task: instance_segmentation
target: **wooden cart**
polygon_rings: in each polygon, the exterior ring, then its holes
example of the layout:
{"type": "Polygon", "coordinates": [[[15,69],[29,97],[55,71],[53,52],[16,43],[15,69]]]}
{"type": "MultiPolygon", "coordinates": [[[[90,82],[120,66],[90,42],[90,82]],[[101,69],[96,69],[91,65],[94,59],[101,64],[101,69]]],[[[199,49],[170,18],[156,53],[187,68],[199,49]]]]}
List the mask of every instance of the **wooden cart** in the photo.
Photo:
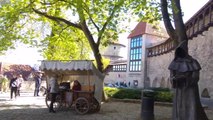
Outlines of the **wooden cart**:
{"type": "MultiPolygon", "coordinates": [[[[54,109],[56,110],[63,107],[74,107],[75,111],[80,114],[85,114],[89,112],[97,112],[100,110],[101,104],[102,93],[103,85],[103,76],[95,67],[92,62],[92,61],[85,60],[81,60],[79,61],[42,61],[41,64],[41,70],[44,72],[47,84],[47,88],[49,88],[49,81],[53,75],[55,75],[59,76],[58,81],[60,85],[60,91],[57,96],[56,98],[56,102],[54,104],[54,109]],[[74,80],[78,80],[80,82],[81,86],[81,90],[79,91],[73,91],[70,86],[71,86],[74,80]]],[[[47,89],[46,99],[45,100],[47,107],[49,107],[51,97],[47,89]]]]}

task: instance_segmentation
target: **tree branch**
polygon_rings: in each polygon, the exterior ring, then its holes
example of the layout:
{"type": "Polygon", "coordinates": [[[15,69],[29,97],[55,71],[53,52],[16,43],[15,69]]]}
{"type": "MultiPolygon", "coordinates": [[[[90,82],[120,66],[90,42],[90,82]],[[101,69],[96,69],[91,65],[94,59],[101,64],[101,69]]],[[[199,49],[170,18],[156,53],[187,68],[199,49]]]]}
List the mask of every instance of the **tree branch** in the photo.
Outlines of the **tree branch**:
{"type": "Polygon", "coordinates": [[[175,31],[171,23],[171,19],[170,19],[167,7],[168,7],[167,0],[161,0],[161,10],[163,18],[164,24],[166,28],[167,32],[169,35],[171,39],[176,40],[177,40],[177,36],[175,31]]]}
{"type": "MultiPolygon", "coordinates": [[[[88,10],[84,7],[83,8],[89,16],[89,18],[99,33],[100,29],[99,28],[94,21],[91,16],[91,15],[88,10]]],[[[86,5],[85,4],[85,6],[86,6],[86,5]]]]}
{"type": "Polygon", "coordinates": [[[182,17],[182,13],[180,4],[180,0],[174,0],[174,4],[171,4],[175,6],[172,6],[173,17],[175,22],[174,21],[177,37],[178,35],[178,41],[179,43],[185,40],[187,40],[186,30],[185,27],[182,17]]]}
{"type": "Polygon", "coordinates": [[[72,3],[65,0],[59,0],[52,2],[46,2],[45,0],[42,2],[41,0],[40,4],[45,5],[53,5],[57,3],[57,2],[61,2],[70,3],[68,4],[72,3]]]}
{"type": "Polygon", "coordinates": [[[95,23],[90,15],[89,14],[89,19],[90,19],[97,30],[99,33],[100,29],[99,28],[95,23]]]}
{"type": "Polygon", "coordinates": [[[63,28],[62,29],[58,34],[59,34],[59,39],[61,35],[63,37],[61,33],[69,27],[71,26],[67,26],[63,28]]]}
{"type": "Polygon", "coordinates": [[[98,39],[97,44],[99,47],[100,41],[105,30],[107,26],[113,17],[115,13],[123,3],[125,1],[123,0],[121,1],[116,5],[115,6],[112,12],[108,18],[107,19],[101,30],[98,35],[98,39]]]}
{"type": "Polygon", "coordinates": [[[53,2],[54,3],[48,2],[44,2],[46,1],[42,2],[41,0],[40,4],[45,5],[53,5],[57,3],[57,1],[53,2]]]}
{"type": "Polygon", "coordinates": [[[33,8],[32,8],[34,12],[49,19],[53,20],[57,22],[62,22],[68,25],[79,29],[82,30],[81,26],[77,24],[71,22],[65,19],[58,17],[49,15],[45,12],[42,12],[33,8]]]}

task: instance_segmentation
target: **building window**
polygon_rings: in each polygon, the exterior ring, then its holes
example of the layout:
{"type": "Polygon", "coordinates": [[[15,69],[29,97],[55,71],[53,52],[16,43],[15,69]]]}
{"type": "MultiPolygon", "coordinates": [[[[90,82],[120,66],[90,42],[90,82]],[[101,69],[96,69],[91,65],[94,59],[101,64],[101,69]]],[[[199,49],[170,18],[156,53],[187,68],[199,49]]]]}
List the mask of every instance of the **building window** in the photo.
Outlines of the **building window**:
{"type": "Polygon", "coordinates": [[[118,65],[113,65],[113,72],[126,72],[127,69],[127,65],[125,64],[120,64],[118,65]]]}
{"type": "Polygon", "coordinates": [[[141,63],[142,55],[142,37],[140,36],[136,37],[135,37],[131,39],[130,46],[130,57],[129,55],[130,59],[129,70],[131,72],[137,72],[141,71],[141,65],[142,61],[141,63]]]}

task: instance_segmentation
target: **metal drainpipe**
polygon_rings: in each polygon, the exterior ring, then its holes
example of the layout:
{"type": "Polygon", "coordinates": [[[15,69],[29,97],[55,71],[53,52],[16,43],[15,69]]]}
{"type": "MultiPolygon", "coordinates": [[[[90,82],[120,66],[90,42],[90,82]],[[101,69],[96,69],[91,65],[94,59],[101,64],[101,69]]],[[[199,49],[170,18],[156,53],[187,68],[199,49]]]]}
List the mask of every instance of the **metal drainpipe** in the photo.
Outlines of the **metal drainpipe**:
{"type": "Polygon", "coordinates": [[[147,88],[146,84],[147,76],[147,49],[145,47],[145,53],[144,57],[145,55],[144,60],[144,78],[143,76],[144,82],[144,88],[147,88]]]}

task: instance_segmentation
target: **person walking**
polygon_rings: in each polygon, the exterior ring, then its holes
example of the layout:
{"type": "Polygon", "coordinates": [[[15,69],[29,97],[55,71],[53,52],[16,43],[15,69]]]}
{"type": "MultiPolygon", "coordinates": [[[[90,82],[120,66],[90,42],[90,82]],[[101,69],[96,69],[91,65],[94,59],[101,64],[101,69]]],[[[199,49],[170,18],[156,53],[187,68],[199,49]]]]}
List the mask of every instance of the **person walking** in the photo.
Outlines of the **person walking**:
{"type": "Polygon", "coordinates": [[[57,112],[53,109],[53,105],[56,100],[56,97],[59,91],[59,86],[57,80],[57,76],[55,76],[51,78],[50,81],[49,85],[50,89],[51,101],[49,109],[50,114],[52,112],[53,113],[57,112]]]}
{"type": "Polygon", "coordinates": [[[13,77],[10,81],[10,82],[9,86],[11,90],[10,95],[11,101],[13,98],[13,94],[15,94],[15,98],[16,100],[17,92],[18,85],[17,76],[15,75],[13,75],[13,77]]]}
{"type": "Polygon", "coordinates": [[[39,91],[41,84],[42,80],[41,82],[42,73],[36,72],[38,73],[34,74],[35,85],[34,96],[39,96],[39,91]]]}
{"type": "Polygon", "coordinates": [[[21,74],[20,74],[17,79],[18,84],[17,91],[17,96],[20,96],[20,90],[22,85],[23,79],[21,74]]]}

